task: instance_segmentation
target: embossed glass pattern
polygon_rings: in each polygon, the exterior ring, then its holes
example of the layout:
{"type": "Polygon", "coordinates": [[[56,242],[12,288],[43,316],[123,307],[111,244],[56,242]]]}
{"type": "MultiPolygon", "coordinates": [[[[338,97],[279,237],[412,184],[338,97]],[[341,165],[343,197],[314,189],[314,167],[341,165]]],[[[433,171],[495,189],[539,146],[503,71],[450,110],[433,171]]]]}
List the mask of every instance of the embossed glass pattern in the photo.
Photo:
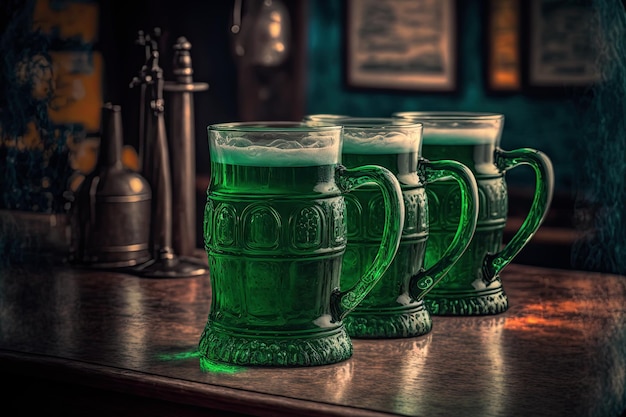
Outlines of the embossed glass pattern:
{"type": "MultiPolygon", "coordinates": [[[[441,161],[431,162],[420,158],[422,135],[422,124],[401,123],[390,118],[373,118],[320,115],[308,115],[306,119],[337,123],[345,127],[342,154],[343,164],[348,167],[370,164],[378,164],[387,168],[396,175],[401,186],[405,208],[405,220],[400,245],[393,263],[371,293],[344,321],[350,335],[357,338],[394,338],[424,335],[432,329],[432,319],[424,304],[423,298],[446,274],[466,249],[474,232],[478,212],[477,201],[477,186],[471,171],[460,163],[453,161],[441,161]],[[458,203],[452,228],[454,237],[439,255],[437,262],[424,270],[425,247],[429,238],[429,211],[426,185],[443,178],[453,178],[457,185],[453,193],[458,203]]],[[[362,274],[363,269],[371,262],[380,243],[380,229],[383,224],[382,202],[374,187],[365,186],[346,195],[348,223],[348,243],[343,262],[342,285],[349,285],[362,274]]]]}
{"type": "MultiPolygon", "coordinates": [[[[424,123],[423,156],[430,160],[455,159],[471,169],[478,183],[479,206],[478,222],[474,236],[466,252],[437,287],[426,296],[425,300],[431,313],[437,315],[481,315],[502,313],[508,309],[508,299],[499,275],[533,236],[541,224],[549,207],[552,198],[554,178],[551,161],[543,152],[528,148],[506,151],[499,147],[505,117],[500,114],[460,112],[399,112],[394,114],[394,118],[424,123]],[[526,164],[535,172],[535,189],[532,204],[525,220],[514,236],[507,244],[503,246],[503,232],[507,221],[508,205],[508,193],[505,175],[508,170],[526,164]]],[[[452,239],[459,204],[455,196],[454,183],[450,181],[440,181],[427,187],[430,221],[430,236],[426,251],[426,265],[433,263],[452,239]]]]}
{"type": "Polygon", "coordinates": [[[328,364],[348,359],[352,353],[352,345],[343,323],[343,318],[356,307],[379,280],[391,262],[399,244],[404,214],[400,186],[391,172],[379,166],[366,166],[347,169],[339,165],[342,128],[330,125],[309,125],[287,122],[243,122],[213,125],[208,128],[211,163],[211,176],[204,216],[204,238],[209,261],[212,297],[208,319],[199,344],[200,353],[208,360],[244,365],[279,366],[304,366],[328,364]],[[383,215],[376,258],[352,286],[340,285],[340,275],[348,234],[344,193],[367,183],[378,183],[383,215]]]}

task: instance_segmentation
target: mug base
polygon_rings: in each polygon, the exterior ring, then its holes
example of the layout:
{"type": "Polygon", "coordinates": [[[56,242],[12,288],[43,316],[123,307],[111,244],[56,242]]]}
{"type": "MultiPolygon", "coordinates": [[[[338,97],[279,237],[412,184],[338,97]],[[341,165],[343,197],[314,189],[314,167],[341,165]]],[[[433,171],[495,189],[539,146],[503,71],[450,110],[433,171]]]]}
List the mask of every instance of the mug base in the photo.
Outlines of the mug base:
{"type": "Polygon", "coordinates": [[[462,292],[442,291],[438,292],[434,290],[428,293],[424,301],[427,308],[432,315],[439,316],[466,316],[495,315],[505,312],[508,308],[508,298],[503,288],[501,286],[495,289],[479,291],[466,291],[462,292]]]}
{"type": "Polygon", "coordinates": [[[402,338],[415,337],[427,334],[432,330],[432,319],[422,300],[412,304],[408,308],[398,309],[378,310],[374,311],[358,308],[352,311],[349,316],[344,319],[344,324],[351,338],[369,338],[373,339],[394,338],[402,338]]]}
{"type": "Polygon", "coordinates": [[[215,326],[208,322],[200,339],[199,346],[199,353],[207,360],[243,366],[298,367],[322,365],[336,363],[347,359],[352,356],[353,349],[351,341],[346,330],[343,326],[329,330],[324,330],[302,336],[286,332],[251,333],[245,334],[215,326]]]}

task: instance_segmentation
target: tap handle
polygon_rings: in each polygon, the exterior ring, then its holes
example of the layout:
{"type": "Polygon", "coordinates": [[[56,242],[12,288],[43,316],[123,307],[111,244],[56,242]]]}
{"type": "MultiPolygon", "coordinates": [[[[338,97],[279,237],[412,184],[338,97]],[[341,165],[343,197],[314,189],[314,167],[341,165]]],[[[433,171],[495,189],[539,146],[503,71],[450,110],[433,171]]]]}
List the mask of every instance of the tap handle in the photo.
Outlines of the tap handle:
{"type": "Polygon", "coordinates": [[[191,44],[184,36],[180,36],[177,40],[173,47],[174,51],[173,66],[173,73],[176,78],[176,82],[180,84],[189,84],[193,83],[192,75],[193,75],[192,61],[190,52],[191,48],[191,44]]]}
{"type": "Polygon", "coordinates": [[[159,51],[152,51],[149,66],[148,76],[150,79],[150,91],[151,89],[150,104],[151,108],[155,115],[164,112],[163,86],[164,86],[163,70],[159,65],[159,51]]]}

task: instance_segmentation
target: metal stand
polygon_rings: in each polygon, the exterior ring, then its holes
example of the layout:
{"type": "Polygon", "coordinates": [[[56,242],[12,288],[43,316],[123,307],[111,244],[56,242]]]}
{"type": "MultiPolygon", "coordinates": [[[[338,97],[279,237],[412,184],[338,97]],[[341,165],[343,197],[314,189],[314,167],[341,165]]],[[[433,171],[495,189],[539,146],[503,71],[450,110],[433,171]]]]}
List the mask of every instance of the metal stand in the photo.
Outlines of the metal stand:
{"type": "Polygon", "coordinates": [[[209,84],[200,82],[193,82],[193,72],[190,53],[191,45],[185,37],[179,37],[174,47],[173,72],[176,80],[164,83],[164,91],[168,93],[169,123],[169,151],[171,156],[172,176],[173,210],[176,214],[173,218],[173,246],[175,253],[184,256],[191,256],[196,246],[196,221],[195,156],[195,122],[193,93],[208,90],[209,84]]]}

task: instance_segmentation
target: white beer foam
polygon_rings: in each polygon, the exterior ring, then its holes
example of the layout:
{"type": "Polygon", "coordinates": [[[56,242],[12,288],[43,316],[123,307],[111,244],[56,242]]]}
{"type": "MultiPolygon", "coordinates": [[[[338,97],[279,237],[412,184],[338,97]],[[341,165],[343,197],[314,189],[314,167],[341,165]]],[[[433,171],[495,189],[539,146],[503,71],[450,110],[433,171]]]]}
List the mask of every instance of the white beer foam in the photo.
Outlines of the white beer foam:
{"type": "Polygon", "coordinates": [[[418,132],[414,133],[404,133],[396,131],[383,134],[379,132],[373,135],[371,131],[360,129],[353,130],[344,126],[343,147],[342,153],[357,154],[395,154],[415,152],[419,151],[420,136],[418,132]]]}
{"type": "Polygon", "coordinates": [[[495,143],[495,139],[493,129],[485,128],[439,128],[426,125],[424,128],[423,143],[425,145],[475,145],[495,143]]]}
{"type": "Polygon", "coordinates": [[[229,164],[251,166],[278,167],[299,167],[337,164],[339,155],[339,141],[334,141],[334,138],[319,136],[297,141],[278,139],[263,145],[258,145],[247,139],[239,137],[231,138],[220,138],[211,150],[211,156],[217,162],[229,164]]]}

